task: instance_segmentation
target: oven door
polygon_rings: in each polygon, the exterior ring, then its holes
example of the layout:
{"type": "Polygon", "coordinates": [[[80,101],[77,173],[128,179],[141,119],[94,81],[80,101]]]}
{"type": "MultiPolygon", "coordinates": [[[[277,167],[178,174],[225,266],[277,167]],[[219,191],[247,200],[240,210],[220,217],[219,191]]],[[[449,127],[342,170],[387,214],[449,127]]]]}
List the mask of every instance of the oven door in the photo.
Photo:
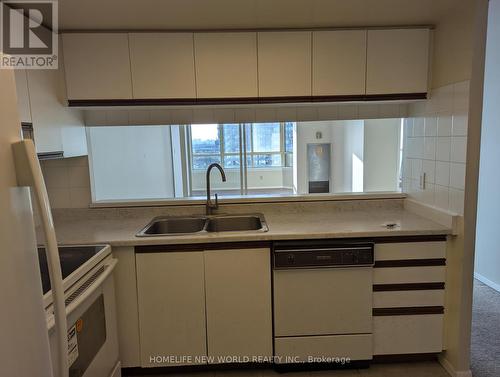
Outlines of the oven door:
{"type": "MultiPolygon", "coordinates": [[[[67,292],[66,305],[68,324],[68,345],[69,377],[121,377],[118,348],[114,283],[112,277],[112,273],[117,261],[110,258],[97,266],[67,292]]],[[[50,338],[52,354],[57,356],[55,337],[51,334],[50,338]]],[[[56,360],[52,360],[55,369],[58,365],[56,360]]],[[[54,375],[59,376],[58,370],[54,375]]]]}

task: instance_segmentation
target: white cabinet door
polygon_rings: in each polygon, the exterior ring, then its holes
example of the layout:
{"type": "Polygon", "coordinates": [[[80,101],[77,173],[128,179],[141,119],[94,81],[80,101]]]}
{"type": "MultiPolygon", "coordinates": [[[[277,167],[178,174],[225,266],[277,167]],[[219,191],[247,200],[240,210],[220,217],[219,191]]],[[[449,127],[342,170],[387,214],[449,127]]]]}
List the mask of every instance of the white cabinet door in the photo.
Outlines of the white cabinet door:
{"type": "Polygon", "coordinates": [[[136,263],[134,247],[113,247],[112,252],[114,258],[118,259],[118,263],[114,271],[113,275],[115,286],[118,338],[120,354],[120,360],[123,367],[140,367],[140,346],[138,310],[136,275],[136,263]]]}
{"type": "Polygon", "coordinates": [[[292,32],[262,32],[258,33],[258,71],[259,97],[298,96],[311,96],[311,32],[306,31],[300,32],[290,31],[292,32]]]}
{"type": "Polygon", "coordinates": [[[27,76],[27,71],[19,69],[20,70],[14,70],[15,80],[16,84],[17,100],[18,105],[19,117],[21,122],[31,123],[32,122],[30,105],[28,85],[27,76]]]}
{"type": "Polygon", "coordinates": [[[232,356],[263,356],[272,355],[272,328],[270,250],[266,248],[258,249],[228,250],[205,251],[206,306],[207,310],[207,321],[208,355],[216,358],[215,363],[219,357],[232,356]]]}
{"type": "Polygon", "coordinates": [[[202,364],[206,355],[205,297],[204,282],[204,261],[203,252],[166,252],[162,253],[136,253],[137,283],[139,318],[141,361],[142,367],[202,364]],[[176,359],[161,358],[170,356],[176,359]]]}
{"type": "Polygon", "coordinates": [[[312,87],[312,94],[316,96],[331,95],[360,95],[365,94],[366,62],[366,30],[340,30],[336,31],[319,31],[313,32],[313,41],[312,72],[313,76],[312,87]]]}
{"type": "Polygon", "coordinates": [[[133,97],[142,99],[153,98],[196,98],[194,62],[193,43],[193,33],[188,33],[129,33],[130,55],[133,89],[133,97]]]}
{"type": "Polygon", "coordinates": [[[68,108],[65,103],[64,68],[60,62],[61,66],[58,70],[28,70],[27,75],[33,127],[34,131],[35,145],[38,153],[59,152],[63,152],[64,157],[71,157],[85,155],[87,154],[87,146],[84,121],[82,111],[77,109],[68,108]]]}
{"type": "Polygon", "coordinates": [[[424,353],[440,353],[443,349],[443,314],[427,314],[425,315],[380,316],[373,317],[373,355],[380,355],[411,354],[424,353]]]}
{"type": "Polygon", "coordinates": [[[195,49],[197,92],[198,98],[219,98],[242,97],[257,97],[258,93],[257,84],[257,51],[256,32],[242,33],[194,33],[195,49]]]}
{"type": "Polygon", "coordinates": [[[428,91],[429,54],[429,45],[430,31],[426,29],[392,29],[388,30],[369,30],[367,41],[367,94],[423,93],[428,91]]]}
{"type": "Polygon", "coordinates": [[[132,91],[128,37],[127,33],[70,33],[62,35],[66,73],[67,93],[68,99],[132,99],[132,91]]]}

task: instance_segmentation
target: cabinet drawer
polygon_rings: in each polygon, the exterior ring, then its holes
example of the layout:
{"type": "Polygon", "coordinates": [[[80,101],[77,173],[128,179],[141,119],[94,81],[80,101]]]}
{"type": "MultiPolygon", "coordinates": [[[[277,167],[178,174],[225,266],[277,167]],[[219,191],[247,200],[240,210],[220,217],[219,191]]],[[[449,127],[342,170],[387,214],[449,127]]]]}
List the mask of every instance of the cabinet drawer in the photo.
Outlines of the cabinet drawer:
{"type": "Polygon", "coordinates": [[[392,284],[415,283],[438,282],[445,282],[445,266],[419,266],[417,267],[399,267],[373,268],[373,284],[392,284]]]}
{"type": "Polygon", "coordinates": [[[399,243],[375,244],[375,261],[390,260],[424,259],[440,259],[446,257],[446,242],[442,241],[435,242],[421,242],[399,243]]]}
{"type": "Polygon", "coordinates": [[[372,334],[358,334],[356,335],[311,336],[305,337],[297,337],[275,338],[275,354],[277,363],[306,362],[312,362],[311,358],[349,358],[352,360],[372,360],[372,334]]]}
{"type": "Polygon", "coordinates": [[[388,316],[373,317],[374,355],[412,354],[419,353],[437,353],[442,351],[443,347],[443,314],[428,314],[424,315],[388,316]]]}
{"type": "Polygon", "coordinates": [[[444,306],[444,290],[416,290],[412,291],[398,291],[374,292],[373,297],[373,308],[379,308],[404,307],[436,306],[444,306]]]}

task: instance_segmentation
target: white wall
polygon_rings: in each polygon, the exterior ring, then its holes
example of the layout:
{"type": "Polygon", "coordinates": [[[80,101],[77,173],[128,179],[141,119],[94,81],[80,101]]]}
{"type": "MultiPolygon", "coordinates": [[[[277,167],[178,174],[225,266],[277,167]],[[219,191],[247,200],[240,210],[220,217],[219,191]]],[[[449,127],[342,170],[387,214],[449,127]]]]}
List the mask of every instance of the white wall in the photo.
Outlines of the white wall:
{"type": "Polygon", "coordinates": [[[91,172],[93,179],[95,200],[121,200],[147,198],[174,198],[173,172],[170,130],[168,126],[126,126],[124,127],[95,127],[89,128],[89,141],[91,172]]]}
{"type": "Polygon", "coordinates": [[[363,186],[361,181],[359,187],[355,187],[354,184],[356,179],[355,174],[363,178],[364,162],[364,145],[365,141],[364,128],[364,121],[359,121],[357,122],[349,122],[344,126],[343,139],[343,151],[342,158],[338,158],[335,162],[335,166],[339,169],[339,165],[342,165],[343,175],[344,180],[339,182],[335,192],[344,192],[363,191],[363,186]],[[356,172],[354,163],[356,160],[361,163],[356,167],[360,168],[356,172]]]}
{"type": "Polygon", "coordinates": [[[500,115],[499,99],[500,95],[500,51],[498,47],[500,43],[500,0],[490,0],[489,7],[486,53],[481,141],[478,198],[477,222],[476,231],[475,273],[483,280],[500,290],[500,249],[498,245],[498,237],[500,222],[500,197],[499,193],[500,183],[499,165],[500,161],[500,129],[499,125],[500,115]]]}
{"type": "Polygon", "coordinates": [[[398,171],[401,119],[385,119],[383,120],[365,120],[364,125],[364,187],[363,191],[367,192],[376,191],[395,191],[398,187],[398,171]]]}

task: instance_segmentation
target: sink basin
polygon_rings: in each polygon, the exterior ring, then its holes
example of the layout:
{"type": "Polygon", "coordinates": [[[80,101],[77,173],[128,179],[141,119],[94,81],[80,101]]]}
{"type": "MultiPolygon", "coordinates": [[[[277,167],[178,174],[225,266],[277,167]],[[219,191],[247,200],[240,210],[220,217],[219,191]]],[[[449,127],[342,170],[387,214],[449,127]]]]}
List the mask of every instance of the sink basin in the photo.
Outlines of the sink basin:
{"type": "Polygon", "coordinates": [[[172,217],[168,218],[158,218],[154,219],[141,231],[136,236],[147,236],[170,235],[176,235],[196,233],[204,230],[206,221],[206,217],[172,217]]]}
{"type": "Polygon", "coordinates": [[[209,232],[216,232],[239,231],[267,231],[268,229],[264,219],[262,215],[226,215],[222,216],[217,216],[208,218],[207,223],[206,230],[209,232]]]}
{"type": "Polygon", "coordinates": [[[268,228],[265,220],[263,214],[243,214],[239,215],[192,216],[176,217],[159,217],[155,218],[140,231],[136,236],[139,237],[170,236],[192,234],[211,232],[237,232],[235,231],[246,232],[250,231],[259,232],[267,232],[268,228]]]}

